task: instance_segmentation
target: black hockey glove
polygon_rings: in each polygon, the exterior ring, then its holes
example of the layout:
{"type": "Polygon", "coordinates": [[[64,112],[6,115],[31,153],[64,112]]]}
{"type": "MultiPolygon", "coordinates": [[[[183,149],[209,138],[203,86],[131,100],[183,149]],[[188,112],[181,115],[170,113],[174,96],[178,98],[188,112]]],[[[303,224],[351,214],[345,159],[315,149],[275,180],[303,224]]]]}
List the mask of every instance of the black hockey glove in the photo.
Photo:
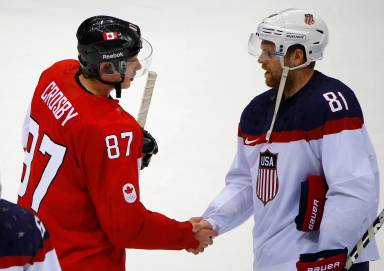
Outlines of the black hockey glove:
{"type": "Polygon", "coordinates": [[[152,156],[153,154],[157,154],[158,150],[158,146],[156,141],[152,135],[147,131],[144,128],[143,131],[143,136],[144,134],[142,153],[142,162],[141,169],[148,167],[149,164],[152,156]]]}

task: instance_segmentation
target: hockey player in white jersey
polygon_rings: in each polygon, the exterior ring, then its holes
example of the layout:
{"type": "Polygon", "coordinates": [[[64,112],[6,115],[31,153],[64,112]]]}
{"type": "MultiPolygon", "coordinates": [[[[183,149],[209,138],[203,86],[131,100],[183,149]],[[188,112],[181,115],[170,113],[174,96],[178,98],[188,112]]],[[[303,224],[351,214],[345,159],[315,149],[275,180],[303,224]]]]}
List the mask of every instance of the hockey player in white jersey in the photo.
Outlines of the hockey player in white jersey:
{"type": "MultiPolygon", "coordinates": [[[[207,222],[222,234],[238,226],[252,215],[254,219],[253,238],[254,261],[253,270],[258,271],[286,271],[343,270],[347,255],[376,216],[379,197],[379,172],[375,153],[368,136],[360,106],[354,92],[340,81],[325,75],[314,69],[315,61],[322,59],[328,40],[328,29],[322,19],[311,11],[290,9],[272,15],[264,19],[249,39],[249,53],[255,56],[265,72],[265,82],[271,89],[255,97],[244,110],[239,123],[237,153],[225,181],[225,187],[211,203],[203,215],[207,222]]],[[[375,242],[371,242],[350,270],[369,271],[369,262],[379,258],[375,242]]]]}
{"type": "MultiPolygon", "coordinates": [[[[49,234],[40,220],[25,209],[15,204],[0,198],[0,271],[61,271],[61,268],[54,248],[53,248],[49,238],[49,234]]],[[[0,197],[1,195],[1,175],[0,177],[0,197]]]]}

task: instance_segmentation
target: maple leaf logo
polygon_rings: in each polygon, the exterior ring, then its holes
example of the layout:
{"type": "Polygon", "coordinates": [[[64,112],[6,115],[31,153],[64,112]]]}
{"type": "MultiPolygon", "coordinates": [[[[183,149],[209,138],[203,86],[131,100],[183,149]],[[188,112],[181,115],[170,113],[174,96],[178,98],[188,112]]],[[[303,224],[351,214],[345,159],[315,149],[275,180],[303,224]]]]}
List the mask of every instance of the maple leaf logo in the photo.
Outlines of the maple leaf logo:
{"type": "Polygon", "coordinates": [[[129,186],[125,189],[125,193],[130,194],[133,192],[133,187],[129,187],[129,186]]]}
{"type": "Polygon", "coordinates": [[[126,202],[131,203],[135,202],[137,198],[137,196],[134,185],[131,183],[127,183],[123,186],[122,190],[124,198],[126,202]]]}

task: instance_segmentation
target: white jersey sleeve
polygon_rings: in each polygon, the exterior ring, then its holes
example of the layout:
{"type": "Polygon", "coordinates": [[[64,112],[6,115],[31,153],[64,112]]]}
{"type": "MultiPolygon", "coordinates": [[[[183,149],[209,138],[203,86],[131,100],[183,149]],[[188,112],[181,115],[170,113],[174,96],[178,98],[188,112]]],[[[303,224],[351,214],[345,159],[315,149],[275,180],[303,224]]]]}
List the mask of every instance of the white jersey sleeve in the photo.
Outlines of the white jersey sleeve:
{"type": "Polygon", "coordinates": [[[240,137],[238,140],[238,147],[236,155],[229,171],[226,177],[225,182],[226,184],[224,188],[210,204],[206,211],[204,212],[203,217],[221,234],[232,229],[241,224],[251,216],[253,212],[252,180],[247,160],[245,159],[242,140],[240,137]]]}
{"type": "MultiPolygon", "coordinates": [[[[375,153],[364,125],[359,129],[351,130],[325,136],[318,143],[317,149],[321,158],[325,176],[329,189],[326,195],[327,199],[325,205],[324,213],[320,228],[319,243],[318,251],[347,247],[350,252],[375,218],[377,213],[379,198],[379,172],[375,153]]],[[[362,254],[377,255],[377,251],[375,242],[372,242],[362,254]]]]}
{"type": "Polygon", "coordinates": [[[45,254],[45,257],[43,261],[32,263],[28,263],[24,265],[18,265],[5,268],[0,268],[1,271],[56,271],[61,270],[57,257],[55,250],[51,250],[45,254]]]}
{"type": "Polygon", "coordinates": [[[46,271],[51,270],[60,271],[61,269],[56,252],[53,248],[45,254],[45,258],[40,262],[34,262],[36,263],[26,265],[25,268],[26,271],[46,271]]]}

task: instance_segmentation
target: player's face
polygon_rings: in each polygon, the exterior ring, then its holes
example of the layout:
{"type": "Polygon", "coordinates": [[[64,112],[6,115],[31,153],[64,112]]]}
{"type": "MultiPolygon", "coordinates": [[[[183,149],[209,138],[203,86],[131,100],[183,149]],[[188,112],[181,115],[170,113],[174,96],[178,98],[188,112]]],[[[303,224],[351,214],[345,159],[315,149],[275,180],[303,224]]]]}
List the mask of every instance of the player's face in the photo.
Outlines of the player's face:
{"type": "Polygon", "coordinates": [[[119,59],[118,63],[114,62],[107,61],[100,63],[100,75],[101,79],[107,82],[116,83],[121,82],[122,78],[122,72],[124,75],[124,80],[121,84],[122,88],[129,88],[131,82],[135,76],[137,71],[141,69],[141,65],[137,57],[138,56],[134,56],[125,61],[119,59]]]}
{"type": "Polygon", "coordinates": [[[135,76],[137,71],[141,69],[142,67],[138,58],[136,57],[138,56],[133,56],[135,57],[130,58],[128,62],[127,63],[124,80],[122,84],[121,85],[123,89],[125,89],[129,88],[132,81],[135,76]]]}
{"type": "Polygon", "coordinates": [[[277,89],[279,86],[280,81],[282,73],[282,69],[279,58],[275,55],[274,56],[275,50],[275,45],[271,42],[266,41],[262,41],[261,46],[261,53],[258,59],[258,62],[262,65],[262,69],[266,70],[265,71],[265,82],[267,86],[277,89]]]}

